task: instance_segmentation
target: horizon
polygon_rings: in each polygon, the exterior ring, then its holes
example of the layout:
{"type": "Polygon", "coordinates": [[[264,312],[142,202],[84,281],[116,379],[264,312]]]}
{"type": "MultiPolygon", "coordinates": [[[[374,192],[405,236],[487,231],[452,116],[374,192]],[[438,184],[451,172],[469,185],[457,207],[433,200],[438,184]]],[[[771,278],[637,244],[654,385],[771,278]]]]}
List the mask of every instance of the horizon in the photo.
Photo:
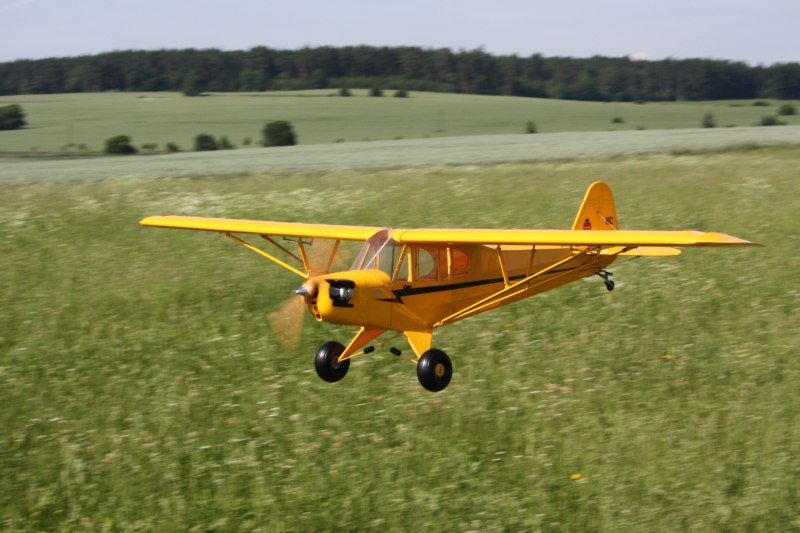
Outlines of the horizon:
{"type": "Polygon", "coordinates": [[[698,60],[721,61],[733,63],[742,63],[752,67],[769,67],[774,65],[792,63],[800,63],[800,58],[790,61],[778,61],[771,63],[753,63],[741,59],[704,56],[699,56],[651,58],[639,53],[624,55],[605,55],[601,54],[583,55],[553,55],[537,52],[523,55],[515,53],[502,54],[489,51],[482,46],[470,49],[443,46],[439,47],[416,45],[374,45],[362,43],[361,44],[304,46],[293,48],[256,45],[246,48],[230,49],[213,46],[203,47],[171,47],[149,48],[119,48],[90,53],[70,55],[56,55],[33,58],[19,58],[7,60],[0,60],[0,64],[29,61],[37,61],[59,59],[72,59],[84,57],[95,57],[108,54],[123,53],[145,53],[193,50],[200,51],[218,51],[222,53],[249,52],[255,49],[262,48],[278,51],[295,52],[306,49],[316,49],[325,48],[338,49],[363,47],[381,49],[417,48],[427,51],[448,50],[455,54],[466,53],[481,51],[493,57],[510,57],[529,58],[535,56],[546,58],[565,58],[579,60],[598,57],[612,59],[626,59],[635,62],[683,61],[698,60]]]}
{"type": "Polygon", "coordinates": [[[740,62],[753,66],[800,61],[800,34],[793,26],[800,16],[800,5],[789,0],[766,0],[757,6],[743,0],[676,1],[668,5],[653,6],[628,0],[616,0],[600,5],[584,0],[570,0],[554,5],[535,5],[523,0],[506,0],[490,6],[478,0],[407,1],[401,4],[364,5],[353,0],[343,0],[335,5],[315,0],[301,6],[284,4],[273,1],[239,0],[224,5],[206,0],[142,0],[134,6],[85,0],[76,6],[53,0],[0,0],[0,12],[9,27],[0,36],[0,62],[81,56],[131,50],[143,51],[195,49],[246,50],[261,46],[284,51],[305,48],[358,46],[391,47],[410,46],[428,49],[475,50],[481,48],[491,55],[528,57],[536,52],[546,57],[628,57],[639,60],[688,59],[698,58],[740,62]]]}

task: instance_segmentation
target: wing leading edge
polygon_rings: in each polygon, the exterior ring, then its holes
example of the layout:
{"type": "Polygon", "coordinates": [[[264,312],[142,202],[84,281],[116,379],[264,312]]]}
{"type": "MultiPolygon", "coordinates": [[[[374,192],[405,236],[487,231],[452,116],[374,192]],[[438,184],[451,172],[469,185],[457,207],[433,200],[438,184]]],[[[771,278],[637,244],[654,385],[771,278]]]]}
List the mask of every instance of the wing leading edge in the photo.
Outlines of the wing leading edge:
{"type": "Polygon", "coordinates": [[[392,235],[395,240],[404,244],[469,244],[524,245],[586,246],[659,247],[704,247],[727,246],[761,246],[758,244],[721,233],[692,231],[639,231],[627,230],[605,231],[560,230],[490,229],[412,229],[408,230],[395,230],[392,235]]]}
{"type": "Polygon", "coordinates": [[[295,237],[361,241],[365,241],[383,228],[375,227],[316,224],[295,223],[216,218],[177,216],[153,216],[144,219],[139,223],[144,226],[179,229],[184,229],[233,233],[295,237]]]}
{"type": "MultiPolygon", "coordinates": [[[[400,244],[483,244],[506,245],[532,245],[626,247],[703,247],[726,246],[761,246],[758,244],[721,233],[693,231],[644,231],[626,230],[604,231],[510,229],[394,229],[391,236],[400,244]]],[[[146,218],[140,222],[142,226],[234,233],[364,241],[384,228],[377,227],[316,224],[179,216],[154,216],[146,218]]]]}

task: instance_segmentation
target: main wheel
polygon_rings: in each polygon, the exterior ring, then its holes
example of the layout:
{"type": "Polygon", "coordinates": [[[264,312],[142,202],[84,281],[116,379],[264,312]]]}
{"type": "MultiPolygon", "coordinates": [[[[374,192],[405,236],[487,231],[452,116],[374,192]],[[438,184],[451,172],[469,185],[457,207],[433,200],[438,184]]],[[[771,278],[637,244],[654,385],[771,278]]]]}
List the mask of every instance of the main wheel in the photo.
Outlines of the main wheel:
{"type": "Polygon", "coordinates": [[[605,280],[605,285],[608,291],[613,291],[615,286],[614,282],[611,280],[605,280]]]}
{"type": "Polygon", "coordinates": [[[438,392],[446,388],[452,377],[453,368],[450,359],[444,351],[437,349],[430,349],[423,353],[418,362],[417,367],[418,378],[422,386],[426,389],[432,392],[438,392]]]}
{"type": "Polygon", "coordinates": [[[315,358],[315,368],[319,377],[325,381],[331,383],[339,381],[347,374],[350,364],[350,359],[339,362],[338,359],[344,350],[344,345],[335,341],[331,341],[322,345],[317,352],[315,358]]]}

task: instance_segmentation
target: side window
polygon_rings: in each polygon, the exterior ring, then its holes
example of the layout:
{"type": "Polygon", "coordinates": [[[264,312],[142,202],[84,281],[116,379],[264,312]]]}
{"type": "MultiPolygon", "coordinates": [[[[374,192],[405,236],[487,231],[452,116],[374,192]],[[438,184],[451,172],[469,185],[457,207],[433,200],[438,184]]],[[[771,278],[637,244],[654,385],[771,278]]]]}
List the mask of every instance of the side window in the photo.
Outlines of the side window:
{"type": "Polygon", "coordinates": [[[469,257],[465,253],[458,249],[452,248],[452,260],[453,278],[459,278],[467,275],[470,270],[470,264],[469,257]]]}
{"type": "Polygon", "coordinates": [[[432,253],[438,253],[436,249],[417,248],[416,252],[417,266],[416,270],[418,279],[423,280],[437,280],[437,262],[432,253]]]}
{"type": "Polygon", "coordinates": [[[422,280],[437,280],[454,279],[466,276],[470,271],[470,261],[468,255],[459,249],[451,248],[452,262],[452,277],[448,271],[448,250],[446,247],[438,248],[429,247],[431,248],[418,248],[416,251],[416,264],[417,279],[422,280]]]}

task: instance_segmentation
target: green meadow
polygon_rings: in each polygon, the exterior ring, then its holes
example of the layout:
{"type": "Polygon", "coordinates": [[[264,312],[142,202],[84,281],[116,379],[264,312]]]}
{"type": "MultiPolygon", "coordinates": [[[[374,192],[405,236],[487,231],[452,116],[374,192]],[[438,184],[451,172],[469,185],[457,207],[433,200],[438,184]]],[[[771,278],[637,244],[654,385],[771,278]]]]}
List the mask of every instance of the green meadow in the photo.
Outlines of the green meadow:
{"type": "MultiPolygon", "coordinates": [[[[486,165],[264,173],[225,177],[107,179],[103,181],[20,180],[0,183],[0,522],[8,532],[69,531],[433,531],[762,532],[800,530],[800,260],[797,255],[800,148],[771,148],[736,152],[486,165]],[[285,353],[270,330],[265,317],[295,290],[300,279],[218,234],[140,228],[138,221],[147,215],[180,214],[405,227],[569,227],[589,183],[607,181],[615,193],[620,223],[625,229],[712,229],[762,243],[764,248],[686,250],[680,258],[621,260],[612,267],[617,288],[609,293],[597,277],[437,330],[433,344],[449,352],[456,371],[448,390],[431,395],[418,384],[414,365],[383,350],[355,359],[345,380],[335,384],[324,383],[313,373],[313,353],[326,340],[346,341],[354,331],[307,320],[298,354],[285,353]]],[[[43,146],[60,142],[59,105],[75,110],[74,132],[93,144],[113,133],[132,133],[137,141],[186,141],[196,131],[252,136],[265,118],[288,118],[298,126],[301,142],[327,142],[360,129],[343,132],[344,116],[363,104],[399,116],[404,105],[417,110],[393,126],[377,124],[357,136],[422,135],[434,127],[435,112],[421,124],[421,110],[476,105],[475,126],[465,116],[447,127],[464,136],[478,130],[518,131],[524,118],[535,118],[545,130],[559,120],[558,104],[593,111],[596,127],[605,127],[614,105],[507,99],[480,108],[482,98],[412,94],[411,100],[236,96],[140,101],[131,94],[21,98],[38,129],[19,132],[43,146]],[[216,108],[209,123],[189,118],[189,109],[229,101],[228,113],[216,108]],[[149,140],[133,128],[140,112],[163,121],[149,140]],[[309,127],[314,106],[332,106],[325,133],[309,127]],[[512,108],[531,106],[514,118],[512,108]]],[[[674,108],[676,125],[694,123],[711,104],[619,106],[630,119],[674,108]]],[[[752,121],[751,108],[714,107],[722,120],[752,121]]],[[[577,113],[563,127],[591,128],[590,112],[577,113]]]]}
{"type": "MultiPolygon", "coordinates": [[[[0,97],[0,105],[18,104],[24,107],[29,125],[25,130],[0,131],[0,153],[81,153],[102,151],[106,139],[118,135],[130,135],[136,146],[157,144],[156,151],[164,151],[168,142],[174,142],[183,150],[193,150],[193,139],[198,134],[224,135],[240,149],[249,138],[253,147],[258,144],[263,126],[267,121],[288,120],[294,125],[300,145],[342,142],[524,133],[527,121],[533,121],[541,133],[587,131],[699,128],[705,113],[713,112],[718,127],[756,125],[765,115],[774,114],[783,102],[773,101],[767,107],[753,107],[751,101],[686,102],[634,104],[585,102],[529,98],[412,92],[409,98],[395,98],[386,90],[383,98],[369,97],[366,90],[352,90],[353,97],[339,97],[336,89],[327,90],[213,94],[201,97],[186,97],[176,93],[142,93],[118,92],[0,97]],[[611,122],[619,116],[623,123],[611,122]]],[[[800,125],[800,116],[780,117],[789,124],[800,125]]]]}

